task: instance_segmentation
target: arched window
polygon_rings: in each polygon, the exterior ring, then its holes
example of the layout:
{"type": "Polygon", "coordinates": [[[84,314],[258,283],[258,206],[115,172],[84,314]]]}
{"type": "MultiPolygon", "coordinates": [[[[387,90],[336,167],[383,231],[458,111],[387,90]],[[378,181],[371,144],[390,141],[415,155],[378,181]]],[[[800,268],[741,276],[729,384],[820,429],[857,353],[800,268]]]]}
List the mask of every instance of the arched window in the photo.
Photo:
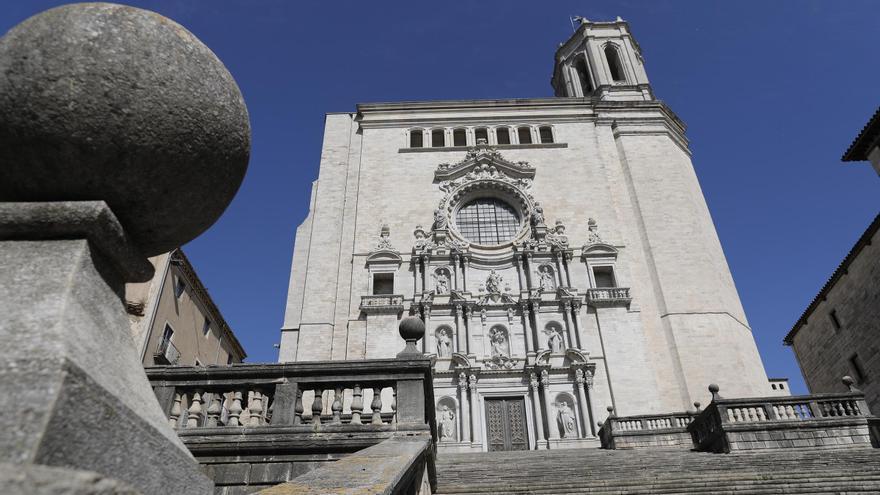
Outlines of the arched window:
{"type": "Polygon", "coordinates": [[[500,145],[506,145],[511,143],[510,134],[509,129],[505,127],[501,127],[496,129],[496,133],[497,143],[500,145]]]}
{"type": "Polygon", "coordinates": [[[543,126],[539,128],[540,141],[544,144],[553,143],[553,135],[551,127],[547,126],[543,126]]]}
{"type": "Polygon", "coordinates": [[[443,129],[436,129],[431,132],[432,144],[431,142],[432,147],[445,147],[445,133],[443,129]]]}
{"type": "Polygon", "coordinates": [[[475,131],[475,144],[479,144],[482,139],[488,145],[488,130],[485,128],[476,128],[475,131]]]}
{"type": "Polygon", "coordinates": [[[519,141],[520,144],[532,144],[531,132],[531,128],[523,126],[517,129],[519,141]]]}
{"type": "Polygon", "coordinates": [[[482,245],[496,245],[509,241],[515,237],[519,230],[521,222],[518,214],[515,209],[506,203],[496,198],[480,198],[471,201],[460,208],[456,214],[456,224],[459,231],[469,241],[482,245]]]}
{"type": "Polygon", "coordinates": [[[410,148],[419,148],[423,147],[423,131],[420,129],[412,129],[410,132],[410,148]]]}
{"type": "Polygon", "coordinates": [[[624,81],[626,80],[618,52],[614,45],[609,44],[605,46],[604,51],[612,78],[613,81],[618,82],[624,81]]]}
{"type": "Polygon", "coordinates": [[[455,129],[453,132],[453,146],[467,146],[466,129],[455,129]]]}
{"type": "Polygon", "coordinates": [[[592,92],[594,88],[593,88],[589,73],[588,67],[584,56],[579,56],[576,60],[574,65],[582,91],[585,96],[592,92]]]}

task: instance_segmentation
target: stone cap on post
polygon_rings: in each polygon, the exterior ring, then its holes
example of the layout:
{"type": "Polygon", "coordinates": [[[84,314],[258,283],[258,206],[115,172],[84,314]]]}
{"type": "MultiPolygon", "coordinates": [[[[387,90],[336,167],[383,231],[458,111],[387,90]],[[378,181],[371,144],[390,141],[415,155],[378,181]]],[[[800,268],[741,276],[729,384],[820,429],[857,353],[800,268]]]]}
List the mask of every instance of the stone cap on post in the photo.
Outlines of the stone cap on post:
{"type": "Polygon", "coordinates": [[[425,334],[425,325],[421,318],[413,316],[409,316],[402,319],[399,324],[399,333],[406,343],[405,349],[396,355],[399,358],[420,357],[424,354],[416,348],[416,343],[423,338],[425,334]]]}

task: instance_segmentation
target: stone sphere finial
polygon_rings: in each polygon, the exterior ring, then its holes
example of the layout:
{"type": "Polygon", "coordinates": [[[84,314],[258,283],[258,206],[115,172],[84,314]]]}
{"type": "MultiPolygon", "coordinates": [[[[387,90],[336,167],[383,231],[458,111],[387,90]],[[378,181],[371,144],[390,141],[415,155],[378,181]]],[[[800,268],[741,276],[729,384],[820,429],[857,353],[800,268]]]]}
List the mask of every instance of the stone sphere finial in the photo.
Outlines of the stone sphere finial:
{"type": "Polygon", "coordinates": [[[425,336],[425,325],[421,318],[414,316],[409,316],[402,319],[399,324],[399,334],[406,342],[406,347],[397,357],[420,356],[423,354],[416,348],[416,342],[425,336]]]}
{"type": "Polygon", "coordinates": [[[850,392],[861,392],[854,385],[855,381],[854,380],[851,376],[847,375],[844,375],[841,380],[842,382],[847,388],[850,392]]]}
{"type": "Polygon", "coordinates": [[[250,151],[250,126],[246,106],[234,79],[214,53],[182,26],[156,13],[132,7],[105,3],[80,3],[54,8],[36,15],[14,27],[0,39],[0,158],[4,176],[0,184],[0,201],[42,202],[100,200],[107,203],[139,250],[146,256],[168,251],[196,237],[216,221],[237,192],[247,167],[250,151]]]}
{"type": "Polygon", "coordinates": [[[708,389],[712,396],[712,401],[716,401],[715,400],[720,398],[719,394],[718,393],[720,389],[718,385],[713,383],[708,386],[708,389]]]}

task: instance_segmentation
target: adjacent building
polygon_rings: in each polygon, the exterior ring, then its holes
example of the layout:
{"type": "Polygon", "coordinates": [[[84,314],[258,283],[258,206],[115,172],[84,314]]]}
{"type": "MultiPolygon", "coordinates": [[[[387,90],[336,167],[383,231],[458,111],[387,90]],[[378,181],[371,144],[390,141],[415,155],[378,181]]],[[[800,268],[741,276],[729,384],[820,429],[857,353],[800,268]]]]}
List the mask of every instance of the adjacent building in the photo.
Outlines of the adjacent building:
{"type": "Polygon", "coordinates": [[[225,365],[242,362],[247,355],[213,301],[181,248],[170,252],[149,259],[156,269],[154,278],[146,283],[126,284],[126,302],[134,341],[141,360],[145,366],[160,365],[225,365]]]}
{"type": "Polygon", "coordinates": [[[843,162],[859,162],[870,161],[875,171],[880,175],[880,109],[879,107],[872,117],[842,157],[843,162]]]}
{"type": "Polygon", "coordinates": [[[640,48],[625,21],[583,23],[554,54],[553,98],[360,103],[354,112],[327,114],[318,180],[313,183],[309,214],[297,231],[280,353],[280,361],[351,360],[394,357],[404,346],[396,327],[404,314],[420,315],[427,326],[422,352],[435,359],[434,385],[442,451],[501,450],[596,446],[596,424],[612,406],[619,416],[690,410],[696,400],[708,404],[707,384],[717,383],[728,397],[766,396],[771,388],[691,161],[684,123],[653,93],[640,48]]]}

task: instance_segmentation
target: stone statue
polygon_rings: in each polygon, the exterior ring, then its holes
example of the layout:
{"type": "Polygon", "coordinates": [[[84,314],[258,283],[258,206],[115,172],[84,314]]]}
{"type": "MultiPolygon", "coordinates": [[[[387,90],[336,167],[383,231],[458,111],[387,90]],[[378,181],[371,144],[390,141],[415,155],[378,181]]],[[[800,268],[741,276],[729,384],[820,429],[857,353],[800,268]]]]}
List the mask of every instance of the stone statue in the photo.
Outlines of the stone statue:
{"type": "Polygon", "coordinates": [[[441,329],[437,337],[437,349],[438,357],[446,358],[451,356],[451,337],[447,329],[441,329]]]}
{"type": "Polygon", "coordinates": [[[594,244],[603,242],[598,232],[598,228],[596,220],[592,218],[588,218],[588,244],[594,244]]]}
{"type": "Polygon", "coordinates": [[[559,353],[563,352],[564,343],[563,338],[561,332],[553,329],[549,329],[548,332],[549,332],[548,345],[552,353],[559,353]]]}
{"type": "Polygon", "coordinates": [[[486,283],[486,288],[487,292],[496,294],[501,292],[502,276],[493,270],[492,270],[487,278],[486,283]]]}
{"type": "Polygon", "coordinates": [[[492,330],[490,337],[491,343],[491,352],[493,357],[498,356],[507,356],[508,352],[507,347],[507,338],[504,331],[496,328],[492,330]]]}
{"type": "Polygon", "coordinates": [[[544,265],[539,268],[538,272],[539,280],[539,288],[543,291],[552,291],[554,288],[554,278],[552,268],[546,265],[544,265]]]}
{"type": "Polygon", "coordinates": [[[435,294],[445,294],[449,293],[449,278],[445,270],[439,270],[433,275],[435,280],[435,294]]]}
{"type": "Polygon", "coordinates": [[[572,438],[576,437],[576,423],[572,409],[566,401],[563,400],[556,403],[556,406],[558,410],[558,421],[560,428],[560,432],[563,438],[572,438]]]}
{"type": "Polygon", "coordinates": [[[441,441],[456,441],[455,414],[446,404],[441,406],[437,419],[438,423],[439,436],[441,441]]]}
{"type": "Polygon", "coordinates": [[[445,214],[442,208],[437,208],[434,213],[434,219],[433,230],[443,230],[447,228],[447,219],[445,214]]]}
{"type": "Polygon", "coordinates": [[[536,202],[533,208],[531,221],[533,226],[537,227],[541,227],[545,226],[545,221],[543,212],[543,208],[540,203],[536,202]]]}

